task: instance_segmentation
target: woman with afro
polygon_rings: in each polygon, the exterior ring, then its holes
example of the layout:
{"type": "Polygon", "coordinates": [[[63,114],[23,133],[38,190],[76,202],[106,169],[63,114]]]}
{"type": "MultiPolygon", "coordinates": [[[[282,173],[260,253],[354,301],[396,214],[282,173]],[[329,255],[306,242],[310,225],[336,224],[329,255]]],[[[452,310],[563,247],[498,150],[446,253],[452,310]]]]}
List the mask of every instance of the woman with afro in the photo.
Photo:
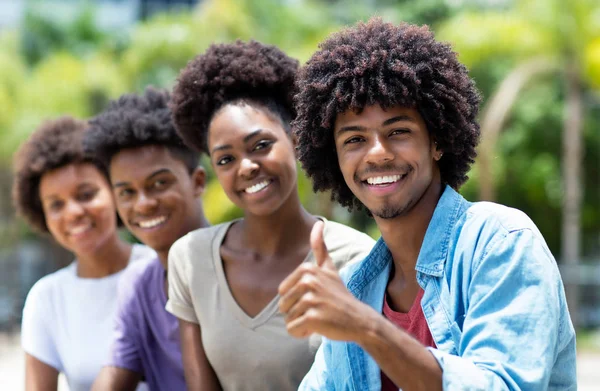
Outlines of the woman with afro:
{"type": "Polygon", "coordinates": [[[14,158],[13,200],[17,210],[34,229],[44,234],[49,234],[62,246],[74,254],[76,260],[68,266],[42,278],[30,290],[23,310],[22,331],[22,345],[26,355],[26,390],[56,391],[59,372],[64,374],[71,390],[89,390],[106,359],[112,336],[112,325],[117,303],[116,291],[118,282],[124,270],[134,261],[155,257],[154,252],[144,246],[128,244],[119,238],[117,230],[118,220],[110,186],[104,168],[99,162],[84,155],[81,137],[88,126],[87,122],[68,117],[45,121],[21,147],[14,158]]]}
{"type": "Polygon", "coordinates": [[[243,218],[191,233],[174,244],[169,255],[169,301],[166,308],[179,318],[186,380],[191,390],[296,390],[312,363],[320,339],[299,340],[288,336],[284,318],[278,309],[278,285],[298,266],[315,262],[309,243],[310,230],[318,220],[325,224],[325,240],[336,267],[362,258],[374,244],[371,238],[348,227],[311,215],[301,206],[297,188],[297,169],[293,139],[289,126],[295,115],[292,101],[294,82],[298,63],[277,48],[254,41],[237,43],[214,45],[190,62],[180,75],[172,97],[173,118],[178,131],[186,143],[208,155],[217,178],[230,200],[244,211],[243,218]]]}

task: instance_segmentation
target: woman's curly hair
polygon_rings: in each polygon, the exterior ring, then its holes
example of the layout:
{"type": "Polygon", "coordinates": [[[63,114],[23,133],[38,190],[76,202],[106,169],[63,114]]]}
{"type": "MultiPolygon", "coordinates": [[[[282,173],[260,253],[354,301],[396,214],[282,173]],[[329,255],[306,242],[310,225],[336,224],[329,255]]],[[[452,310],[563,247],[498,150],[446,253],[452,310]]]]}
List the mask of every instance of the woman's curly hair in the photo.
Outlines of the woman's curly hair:
{"type": "Polygon", "coordinates": [[[295,78],[298,67],[298,61],[289,57],[277,47],[255,41],[243,42],[238,40],[232,43],[211,45],[203,54],[197,56],[183,69],[173,90],[171,106],[173,117],[178,133],[189,146],[209,154],[207,143],[209,125],[215,113],[227,103],[245,103],[266,108],[272,114],[276,115],[286,130],[290,132],[290,122],[295,116],[293,100],[295,78]]]}
{"type": "Polygon", "coordinates": [[[135,148],[147,145],[161,145],[167,147],[172,154],[183,162],[190,173],[199,165],[199,154],[186,146],[176,132],[171,119],[171,114],[168,106],[170,98],[167,90],[148,87],[143,94],[125,94],[115,100],[111,101],[106,109],[90,121],[90,127],[85,133],[83,142],[85,153],[94,156],[108,168],[111,160],[114,155],[124,149],[135,148]]]}
{"type": "Polygon", "coordinates": [[[333,131],[337,115],[348,110],[359,112],[366,106],[378,104],[385,108],[398,105],[417,109],[423,118],[430,134],[444,153],[439,165],[442,182],[458,189],[467,179],[467,173],[476,156],[475,148],[479,140],[480,130],[476,118],[481,98],[465,66],[460,63],[449,45],[436,41],[427,26],[420,27],[404,23],[397,25],[383,22],[380,18],[374,18],[365,23],[361,23],[334,34],[320,44],[319,49],[299,72],[298,81],[299,93],[295,96],[297,116],[292,125],[297,136],[299,157],[305,171],[312,180],[314,191],[332,190],[332,198],[350,209],[363,207],[347,186],[341,173],[335,150],[333,131]]]}
{"type": "Polygon", "coordinates": [[[39,187],[42,176],[48,172],[71,164],[92,163],[106,176],[106,172],[98,161],[85,155],[82,146],[82,137],[89,124],[85,121],[76,119],[69,116],[65,116],[43,122],[39,127],[21,146],[14,156],[13,161],[13,167],[14,177],[12,191],[13,204],[18,213],[37,231],[44,233],[49,233],[39,193],[39,187]]]}

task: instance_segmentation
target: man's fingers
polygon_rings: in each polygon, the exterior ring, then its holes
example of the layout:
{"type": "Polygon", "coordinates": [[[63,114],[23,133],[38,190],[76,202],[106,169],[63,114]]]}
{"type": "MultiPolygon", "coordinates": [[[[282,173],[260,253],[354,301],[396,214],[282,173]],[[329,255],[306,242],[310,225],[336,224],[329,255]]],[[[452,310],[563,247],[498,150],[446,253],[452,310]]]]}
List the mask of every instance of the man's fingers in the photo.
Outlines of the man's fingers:
{"type": "Polygon", "coordinates": [[[312,229],[310,237],[310,241],[311,247],[317,261],[317,265],[321,266],[328,255],[327,249],[323,239],[323,235],[324,223],[321,221],[317,221],[314,225],[312,229]]]}
{"type": "Polygon", "coordinates": [[[315,278],[311,273],[305,272],[294,286],[289,289],[279,300],[279,310],[283,313],[287,313],[306,293],[310,291],[312,282],[311,280],[315,278]]]}
{"type": "Polygon", "coordinates": [[[287,277],[280,284],[278,288],[278,292],[281,297],[285,296],[298,282],[305,274],[313,272],[311,270],[314,266],[309,263],[304,263],[299,266],[287,277]]]}
{"type": "Polygon", "coordinates": [[[315,223],[311,232],[310,240],[311,248],[315,257],[317,265],[321,267],[332,268],[335,270],[335,267],[330,257],[323,237],[324,224],[322,221],[318,221],[315,223]]]}
{"type": "Polygon", "coordinates": [[[308,291],[309,292],[304,293],[300,298],[296,300],[290,308],[286,311],[287,314],[285,318],[286,323],[290,323],[295,319],[303,315],[304,313],[312,308],[316,308],[317,306],[316,296],[312,292],[308,291]]]}
{"type": "Polygon", "coordinates": [[[287,332],[292,336],[298,338],[305,338],[311,335],[313,332],[311,322],[312,324],[312,319],[310,316],[310,310],[300,316],[290,322],[286,323],[287,332]]]}

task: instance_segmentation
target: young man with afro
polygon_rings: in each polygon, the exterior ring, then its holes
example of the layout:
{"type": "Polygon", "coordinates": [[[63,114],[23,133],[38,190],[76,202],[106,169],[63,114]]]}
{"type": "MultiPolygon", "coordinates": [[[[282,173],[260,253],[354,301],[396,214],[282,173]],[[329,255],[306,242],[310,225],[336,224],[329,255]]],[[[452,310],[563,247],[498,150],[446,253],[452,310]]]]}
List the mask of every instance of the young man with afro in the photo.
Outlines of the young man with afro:
{"type": "Polygon", "coordinates": [[[364,261],[337,274],[332,266],[318,226],[310,239],[320,265],[300,267],[280,285],[280,310],[285,313],[289,333],[300,338],[316,333],[325,337],[313,365],[299,390],[440,390],[576,390],[576,359],[575,338],[557,265],[537,227],[523,212],[490,202],[469,203],[458,192],[474,159],[480,133],[476,118],[480,98],[472,80],[449,45],[436,41],[428,28],[405,24],[393,25],[376,18],[329,36],[300,72],[295,129],[298,140],[299,157],[317,192],[331,189],[333,198],[346,207],[367,208],[383,235],[364,261]]]}
{"type": "Polygon", "coordinates": [[[175,241],[189,232],[208,226],[200,200],[205,184],[205,172],[199,165],[199,155],[185,146],[174,130],[168,105],[170,98],[166,91],[148,88],[142,95],[127,94],[112,102],[106,110],[92,120],[84,139],[84,147],[87,153],[92,154],[107,167],[118,213],[121,219],[132,234],[143,243],[155,250],[158,256],[150,262],[142,263],[128,270],[120,281],[118,296],[119,302],[110,357],[94,384],[93,390],[133,390],[139,381],[144,380],[151,390],[184,390],[185,384],[177,319],[165,310],[168,289],[167,278],[168,252],[175,241]]]}

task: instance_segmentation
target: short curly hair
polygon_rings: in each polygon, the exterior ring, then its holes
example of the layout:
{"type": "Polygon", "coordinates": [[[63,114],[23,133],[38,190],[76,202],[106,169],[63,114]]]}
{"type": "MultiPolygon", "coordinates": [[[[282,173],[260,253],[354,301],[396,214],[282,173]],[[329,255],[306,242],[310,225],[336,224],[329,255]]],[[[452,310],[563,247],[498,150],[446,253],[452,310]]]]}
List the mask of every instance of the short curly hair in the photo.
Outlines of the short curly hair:
{"type": "Polygon", "coordinates": [[[238,40],[232,43],[211,45],[203,54],[197,56],[187,64],[180,74],[173,91],[171,105],[173,118],[178,132],[187,144],[200,151],[209,153],[207,142],[209,124],[216,112],[226,104],[246,103],[261,106],[278,117],[287,132],[290,132],[290,124],[295,115],[293,100],[296,74],[299,66],[298,61],[288,56],[276,46],[266,45],[253,40],[246,42],[238,40]]]}
{"type": "Polygon", "coordinates": [[[90,156],[95,156],[108,170],[112,157],[123,149],[135,148],[147,145],[158,145],[167,147],[173,156],[181,160],[186,166],[190,173],[198,166],[200,157],[198,153],[186,146],[175,130],[168,105],[170,99],[169,92],[166,90],[147,87],[143,94],[125,94],[109,103],[108,107],[101,113],[90,120],[90,126],[83,137],[83,145],[85,153],[90,156]]]}
{"type": "Polygon", "coordinates": [[[366,106],[378,104],[385,108],[398,105],[417,109],[423,118],[430,134],[444,153],[438,164],[442,182],[458,189],[467,179],[467,173],[476,156],[475,148],[479,141],[480,129],[476,121],[481,97],[465,66],[460,63],[449,45],[436,41],[427,26],[421,27],[404,23],[399,25],[384,22],[379,18],[373,18],[365,23],[360,23],[332,35],[319,45],[319,49],[299,72],[298,81],[299,93],[295,96],[297,116],[292,125],[297,136],[299,158],[316,191],[332,190],[331,198],[346,207],[361,209],[362,205],[347,186],[341,173],[335,150],[333,131],[337,115],[348,110],[359,112],[366,106]]]}
{"type": "Polygon", "coordinates": [[[49,233],[39,193],[39,187],[42,176],[48,172],[71,164],[90,163],[94,164],[106,178],[106,172],[101,164],[91,157],[85,155],[82,146],[82,137],[89,123],[69,116],[64,116],[59,118],[43,122],[36,130],[21,146],[14,156],[13,161],[13,169],[14,177],[12,191],[13,204],[18,214],[24,218],[36,231],[43,233],[49,233]]]}

